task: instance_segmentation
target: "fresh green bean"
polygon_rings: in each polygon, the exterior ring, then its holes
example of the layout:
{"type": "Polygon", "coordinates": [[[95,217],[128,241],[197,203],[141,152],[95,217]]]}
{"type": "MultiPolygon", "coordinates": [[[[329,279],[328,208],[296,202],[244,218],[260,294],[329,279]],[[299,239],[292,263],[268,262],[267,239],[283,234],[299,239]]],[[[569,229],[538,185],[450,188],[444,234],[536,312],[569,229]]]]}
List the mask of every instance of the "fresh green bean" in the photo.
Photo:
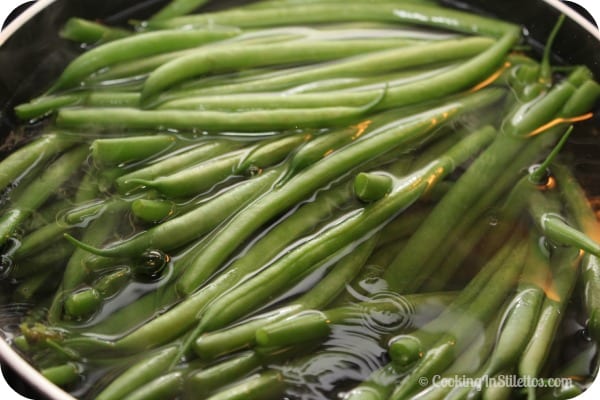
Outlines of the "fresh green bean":
{"type": "Polygon", "coordinates": [[[368,173],[361,173],[356,176],[354,182],[354,191],[356,196],[363,202],[374,202],[380,200],[391,192],[393,187],[393,181],[391,177],[382,173],[376,173],[370,172],[368,173]]]}
{"type": "MultiPolygon", "coordinates": [[[[202,307],[224,291],[228,290],[261,267],[300,237],[314,229],[324,219],[346,204],[351,199],[351,193],[347,186],[342,185],[318,194],[315,198],[298,206],[296,210],[278,223],[245,252],[211,283],[174,308],[172,312],[168,312],[143,326],[128,336],[120,340],[116,346],[121,349],[136,348],[142,343],[148,343],[153,346],[164,341],[164,337],[173,338],[182,333],[192,325],[196,315],[202,307]]],[[[165,294],[152,293],[119,311],[107,319],[103,326],[94,329],[102,334],[119,332],[133,320],[137,323],[153,315],[157,304],[167,304],[177,299],[174,288],[170,288],[174,290],[167,289],[165,294]]],[[[342,276],[335,282],[345,282],[346,278],[342,276]]],[[[317,300],[321,296],[311,296],[310,300],[317,300]]],[[[249,336],[253,337],[254,330],[249,336]]],[[[178,262],[185,263],[185,259],[178,262]]]]}
{"type": "Polygon", "coordinates": [[[21,279],[43,271],[58,265],[63,265],[68,259],[74,251],[74,247],[66,241],[62,240],[57,242],[53,241],[47,242],[48,246],[52,246],[52,251],[45,251],[45,247],[41,252],[34,254],[30,254],[26,257],[15,259],[15,263],[10,272],[10,276],[17,279],[21,279]]]}
{"type": "Polygon", "coordinates": [[[196,372],[187,377],[186,382],[186,392],[197,396],[206,396],[211,393],[222,387],[237,381],[240,377],[248,374],[262,365],[263,361],[255,351],[247,352],[218,364],[210,368],[196,372]]]}
{"type": "Polygon", "coordinates": [[[523,115],[518,119],[509,119],[502,133],[459,179],[452,189],[441,201],[411,238],[406,246],[386,272],[385,277],[391,287],[402,292],[420,284],[426,279],[426,275],[420,269],[424,261],[431,256],[430,245],[437,246],[457,224],[463,216],[461,210],[471,206],[488,187],[487,182],[481,180],[481,175],[493,182],[502,173],[504,169],[528,142],[523,136],[531,133],[541,125],[555,117],[575,90],[571,82],[567,80],[557,85],[549,94],[531,105],[517,107],[516,112],[523,115]]]}
{"type": "Polygon", "coordinates": [[[96,44],[107,42],[123,38],[131,35],[133,33],[127,30],[113,27],[110,27],[103,24],[75,17],[71,17],[67,21],[60,31],[60,36],[63,38],[81,43],[96,44]]]}
{"type": "Polygon", "coordinates": [[[558,205],[558,201],[553,201],[543,194],[539,192],[531,192],[529,199],[529,209],[536,224],[548,239],[563,245],[572,246],[588,252],[596,257],[600,257],[600,244],[591,239],[584,233],[569,225],[559,213],[558,205]]]}
{"type": "Polygon", "coordinates": [[[54,85],[53,91],[75,87],[82,79],[104,67],[120,62],[170,51],[188,48],[232,37],[238,34],[240,30],[229,28],[220,28],[212,27],[205,29],[182,31],[171,31],[153,32],[135,35],[112,41],[82,54],[69,64],[62,73],[54,85]]]}
{"type": "Polygon", "coordinates": [[[453,31],[500,36],[511,28],[510,24],[496,20],[463,12],[422,4],[390,2],[377,4],[361,3],[336,3],[297,5],[298,6],[287,5],[277,8],[270,8],[259,10],[239,10],[235,9],[212,13],[174,18],[162,21],[151,21],[146,24],[149,29],[179,28],[183,26],[206,26],[212,24],[222,24],[245,28],[295,24],[367,21],[380,22],[395,22],[436,27],[453,31]]]}
{"type": "Polygon", "coordinates": [[[132,202],[131,206],[131,210],[135,217],[145,222],[156,223],[161,221],[174,214],[176,206],[172,201],[157,199],[137,199],[132,202]]]}
{"type": "Polygon", "coordinates": [[[44,135],[33,141],[14,151],[0,163],[0,190],[3,190],[12,183],[16,183],[20,178],[24,174],[35,165],[46,161],[54,156],[58,153],[65,150],[76,142],[75,138],[58,133],[51,133],[53,134],[44,135]]]}
{"type": "Polygon", "coordinates": [[[72,363],[68,363],[63,365],[58,366],[44,369],[40,371],[43,376],[51,382],[56,385],[60,387],[65,387],[77,381],[81,378],[81,368],[76,364],[72,363]]]}
{"type": "Polygon", "coordinates": [[[256,332],[259,328],[270,322],[281,320],[287,316],[295,314],[304,310],[319,308],[326,305],[342,291],[345,284],[351,280],[363,266],[366,259],[372,252],[375,240],[370,239],[356,249],[352,254],[341,259],[326,276],[319,281],[316,285],[301,296],[293,301],[282,306],[274,311],[253,319],[242,324],[219,331],[204,334],[198,337],[194,344],[194,349],[199,356],[204,359],[210,359],[244,348],[251,347],[255,344],[256,332]]]}
{"type": "Polygon", "coordinates": [[[174,154],[170,154],[167,158],[161,159],[146,167],[135,170],[118,177],[115,182],[119,193],[125,193],[135,188],[137,184],[131,182],[131,180],[138,179],[153,179],[159,176],[169,174],[190,166],[210,159],[239,148],[240,144],[232,141],[222,140],[214,140],[206,143],[202,142],[198,145],[194,146],[190,149],[185,149],[174,154]]]}
{"type": "Polygon", "coordinates": [[[42,292],[46,292],[53,280],[51,279],[56,272],[52,269],[49,268],[28,277],[20,283],[14,291],[15,301],[27,302],[32,300],[42,292]]]}
{"type": "Polygon", "coordinates": [[[376,299],[347,306],[330,309],[324,311],[312,310],[306,310],[283,319],[266,324],[256,331],[256,341],[258,345],[268,347],[283,347],[324,338],[330,334],[332,325],[343,323],[359,316],[367,316],[371,313],[384,312],[393,314],[401,318],[406,316],[408,324],[401,324],[408,329],[410,328],[410,315],[421,315],[425,313],[433,319],[442,312],[446,305],[454,299],[456,293],[444,293],[440,294],[420,294],[376,299]],[[431,303],[432,298],[438,303],[431,303]]]}
{"type": "Polygon", "coordinates": [[[184,384],[185,376],[184,372],[176,371],[158,377],[135,390],[127,394],[127,400],[163,400],[169,398],[175,398],[182,390],[184,384]]]}
{"type": "MultiPolygon", "coordinates": [[[[220,92],[213,95],[223,95],[225,90],[235,93],[272,91],[296,86],[334,77],[348,77],[361,76],[367,74],[377,74],[446,61],[457,60],[474,56],[491,46],[492,42],[484,38],[476,37],[465,39],[457,39],[379,51],[360,55],[330,63],[319,64],[311,68],[304,67],[298,70],[270,77],[260,78],[247,82],[226,84],[222,89],[214,88],[220,92]]],[[[203,104],[202,100],[211,101],[217,101],[216,97],[201,97],[195,100],[193,96],[201,96],[205,93],[212,94],[210,89],[201,88],[199,89],[184,89],[167,93],[166,97],[183,98],[163,104],[163,108],[189,107],[193,104],[203,104]]],[[[411,72],[411,75],[418,75],[418,72],[411,72]]]]}
{"type": "Polygon", "coordinates": [[[298,41],[258,45],[240,45],[232,47],[200,49],[196,52],[175,59],[159,67],[149,75],[143,86],[141,102],[142,106],[151,106],[159,94],[176,84],[201,75],[244,68],[305,62],[312,62],[338,59],[354,55],[395,47],[396,43],[392,40],[387,39],[371,40],[362,40],[358,39],[341,41],[318,41],[314,40],[298,41]],[[257,53],[262,56],[256,58],[257,53]]]}
{"type": "Polygon", "coordinates": [[[177,346],[171,346],[160,350],[143,359],[129,368],[117,378],[110,383],[96,398],[99,400],[109,400],[113,399],[118,400],[122,399],[136,389],[162,375],[166,368],[171,362],[177,351],[177,346]]]}
{"type": "Polygon", "coordinates": [[[158,21],[168,19],[179,16],[188,14],[192,11],[201,7],[210,0],[172,0],[151,17],[151,20],[158,21]]]}
{"type": "MultiPolygon", "coordinates": [[[[90,271],[84,267],[86,260],[90,257],[89,253],[77,248],[66,265],[62,279],[61,288],[54,297],[50,310],[51,320],[58,320],[60,316],[62,307],[64,294],[69,294],[86,279],[90,271]]],[[[116,227],[119,226],[122,216],[122,212],[126,207],[126,202],[116,200],[114,206],[101,216],[102,218],[95,219],[87,228],[84,232],[82,239],[95,245],[99,245],[108,239],[114,232],[116,227]]]]}
{"type": "MultiPolygon", "coordinates": [[[[495,133],[493,128],[483,129],[462,141],[450,150],[428,168],[414,174],[386,197],[323,232],[318,237],[291,251],[260,274],[220,297],[206,309],[201,323],[208,330],[222,327],[244,315],[250,309],[263,303],[289,285],[295,282],[309,271],[318,262],[347,247],[387,221],[400,211],[412,204],[430,186],[461,164],[470,156],[491,141],[495,133]]],[[[187,274],[183,274],[184,280],[187,274]]]]}
{"type": "Polygon", "coordinates": [[[182,170],[170,175],[160,176],[153,180],[130,180],[131,183],[136,183],[153,188],[172,198],[184,197],[204,192],[228,178],[238,175],[246,175],[252,172],[251,169],[256,169],[260,172],[264,168],[280,163],[294,149],[311,137],[303,134],[285,137],[265,143],[261,143],[246,149],[241,149],[182,170]]]}
{"type": "MultiPolygon", "coordinates": [[[[292,178],[283,186],[275,189],[267,196],[263,196],[260,203],[254,203],[231,220],[231,226],[236,228],[221,230],[218,235],[208,242],[203,252],[202,264],[197,268],[204,271],[216,269],[256,228],[310,195],[314,191],[356,166],[368,161],[376,155],[389,151],[401,144],[427,134],[432,129],[431,118],[435,115],[438,124],[465,111],[464,106],[483,106],[498,99],[499,92],[491,91],[483,91],[466,98],[464,102],[444,107],[423,115],[414,122],[390,130],[350,145],[315,164],[310,168],[292,178]]],[[[198,273],[190,267],[183,276],[179,288],[184,293],[192,293],[196,288],[197,283],[192,277],[198,273]]]]}
{"type": "MultiPolygon", "coordinates": [[[[483,292],[477,295],[464,311],[450,326],[446,326],[444,331],[437,333],[440,337],[431,348],[427,349],[422,357],[397,387],[389,398],[395,400],[404,399],[418,388],[418,378],[424,376],[430,378],[435,374],[441,372],[451,364],[455,354],[471,342],[472,338],[477,334],[477,328],[491,318],[496,313],[508,294],[514,287],[522,268],[527,249],[526,244],[519,244],[515,250],[507,258],[503,265],[488,282],[483,292]]],[[[404,354],[392,351],[393,343],[390,347],[390,353],[395,360],[398,355],[402,364],[405,358],[404,354]]]]}
{"type": "Polygon", "coordinates": [[[176,137],[172,135],[157,135],[153,136],[139,136],[122,138],[100,139],[94,140],[90,146],[91,154],[95,162],[104,166],[116,165],[129,162],[143,160],[156,155],[167,150],[174,145],[176,141],[176,137]]]}
{"type": "MultiPolygon", "coordinates": [[[[596,239],[600,238],[600,227],[595,214],[589,203],[584,191],[576,181],[572,174],[568,171],[564,165],[557,164],[551,168],[556,175],[561,192],[566,201],[567,206],[569,211],[580,228],[589,236],[596,239]]],[[[584,296],[586,309],[588,313],[588,328],[595,341],[600,341],[600,315],[598,309],[600,309],[600,300],[598,288],[600,288],[600,263],[599,258],[592,255],[585,255],[582,261],[582,275],[584,283],[584,296]]]]}
{"type": "Polygon", "coordinates": [[[81,128],[85,127],[95,129],[121,128],[125,127],[137,129],[195,129],[201,128],[210,131],[221,131],[234,130],[252,132],[257,132],[274,130],[293,129],[300,125],[307,127],[322,127],[338,125],[352,118],[359,117],[368,111],[382,99],[382,92],[370,97],[366,102],[357,107],[347,106],[335,106],[318,109],[310,108],[303,108],[231,112],[215,111],[159,110],[142,110],[131,108],[97,108],[63,109],[59,110],[56,121],[59,126],[73,128],[81,128]]]}
{"type": "Polygon", "coordinates": [[[279,373],[272,371],[267,371],[251,377],[219,392],[211,396],[206,400],[274,400],[279,398],[284,387],[284,383],[283,379],[279,373]]]}
{"type": "Polygon", "coordinates": [[[281,174],[281,169],[273,169],[240,184],[205,203],[194,210],[156,226],[127,240],[100,249],[86,243],[85,239],[81,242],[68,235],[64,236],[82,249],[96,255],[107,257],[134,257],[146,250],[155,248],[164,251],[170,251],[176,249],[210,231],[219,225],[231,215],[233,215],[251,201],[268,191],[281,174]]]}
{"type": "MultiPolygon", "coordinates": [[[[547,357],[552,344],[554,335],[562,318],[565,309],[576,281],[578,269],[581,258],[579,251],[571,248],[555,248],[550,259],[553,277],[551,286],[546,291],[546,296],[531,338],[522,354],[518,367],[519,376],[531,379],[538,377],[542,367],[547,357]]],[[[535,398],[536,386],[528,386],[527,392],[530,398],[535,398]]]]}
{"type": "Polygon", "coordinates": [[[77,171],[87,154],[86,148],[80,147],[66,153],[54,162],[21,192],[17,196],[13,196],[10,209],[6,210],[0,219],[0,244],[5,243],[14,232],[18,225],[28,217],[32,212],[38,208],[65,182],[77,171]]]}
{"type": "Polygon", "coordinates": [[[493,352],[483,375],[493,376],[505,369],[513,367],[521,355],[533,332],[534,327],[530,322],[537,320],[545,295],[544,291],[549,275],[549,267],[540,252],[537,235],[531,235],[529,253],[526,258],[523,272],[516,292],[510,304],[493,352]]]}
{"type": "Polygon", "coordinates": [[[493,275],[505,262],[508,256],[515,249],[515,240],[514,239],[504,245],[481,269],[462,291],[455,301],[436,319],[419,330],[409,335],[402,335],[397,338],[390,341],[389,349],[389,353],[396,353],[393,358],[396,365],[408,365],[420,357],[420,353],[426,350],[426,348],[433,345],[456,319],[456,315],[464,312],[474,301],[478,295],[486,286],[493,275]]]}
{"type": "Polygon", "coordinates": [[[78,290],[69,294],[64,301],[64,312],[68,317],[76,319],[81,319],[89,316],[96,310],[102,302],[102,298],[99,292],[92,288],[87,289],[78,290]]]}

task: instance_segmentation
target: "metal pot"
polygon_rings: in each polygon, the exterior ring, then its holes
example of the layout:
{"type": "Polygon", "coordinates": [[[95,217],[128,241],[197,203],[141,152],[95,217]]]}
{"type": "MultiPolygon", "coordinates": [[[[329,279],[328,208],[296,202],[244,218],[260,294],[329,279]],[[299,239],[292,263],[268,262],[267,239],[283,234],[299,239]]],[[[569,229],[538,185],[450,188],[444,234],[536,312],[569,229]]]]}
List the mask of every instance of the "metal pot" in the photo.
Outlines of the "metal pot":
{"type": "MultiPolygon", "coordinates": [[[[4,140],[16,123],[12,110],[15,105],[37,95],[52,81],[57,77],[68,61],[78,53],[78,49],[72,44],[60,39],[56,33],[70,15],[103,20],[111,24],[124,24],[132,17],[140,19],[149,15],[167,1],[163,0],[39,0],[16,19],[0,35],[0,137],[4,140]]],[[[530,43],[539,49],[552,28],[560,12],[570,17],[562,29],[554,47],[555,56],[566,63],[585,64],[594,72],[596,79],[600,79],[600,32],[586,19],[558,0],[442,0],[451,5],[488,13],[524,26],[530,43]]],[[[14,370],[40,397],[55,400],[75,400],[72,396],[47,381],[0,337],[0,360],[14,370]]],[[[583,183],[594,195],[600,195],[600,179],[594,167],[594,159],[600,159],[600,125],[597,120],[588,123],[588,138],[571,143],[569,150],[582,157],[576,172],[583,183]]],[[[579,399],[600,399],[600,382],[596,381],[579,399]]],[[[2,380],[0,375],[0,393],[3,399],[22,398],[2,391],[2,380]]],[[[219,0],[218,6],[233,4],[240,1],[232,0],[219,0]]],[[[597,6],[596,0],[581,0],[597,6]]]]}

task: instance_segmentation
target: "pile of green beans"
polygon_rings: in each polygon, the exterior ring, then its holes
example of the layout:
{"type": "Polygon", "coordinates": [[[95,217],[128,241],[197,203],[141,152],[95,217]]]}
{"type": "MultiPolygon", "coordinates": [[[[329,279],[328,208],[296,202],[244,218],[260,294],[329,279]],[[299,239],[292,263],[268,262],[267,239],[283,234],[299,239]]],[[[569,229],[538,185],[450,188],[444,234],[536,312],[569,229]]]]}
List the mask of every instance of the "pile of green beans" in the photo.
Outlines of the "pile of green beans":
{"type": "Polygon", "coordinates": [[[584,134],[600,96],[600,87],[587,67],[550,64],[552,41],[560,34],[561,16],[540,58],[530,52],[520,27],[494,18],[447,8],[428,0],[260,0],[205,13],[203,0],[177,0],[128,31],[73,17],[60,33],[64,39],[86,44],[58,78],[36,98],[13,109],[21,121],[14,134],[29,132],[0,164],[1,215],[0,320],[8,341],[49,380],[80,399],[349,400],[570,398],[588,388],[598,364],[590,361],[600,341],[600,223],[590,200],[572,172],[572,156],[562,149],[571,137],[584,134]],[[560,387],[533,385],[514,387],[438,385],[439,378],[483,380],[508,376],[542,382],[565,377],[560,387]]]}

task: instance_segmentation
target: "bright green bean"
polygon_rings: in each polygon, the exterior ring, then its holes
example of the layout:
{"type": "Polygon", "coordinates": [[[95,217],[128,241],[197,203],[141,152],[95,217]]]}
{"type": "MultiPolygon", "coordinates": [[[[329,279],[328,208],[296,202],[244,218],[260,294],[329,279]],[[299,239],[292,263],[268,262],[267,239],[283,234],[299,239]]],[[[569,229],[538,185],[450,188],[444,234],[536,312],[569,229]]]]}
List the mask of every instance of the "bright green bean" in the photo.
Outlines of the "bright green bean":
{"type": "Polygon", "coordinates": [[[245,45],[241,44],[236,47],[213,48],[201,49],[194,53],[177,58],[159,67],[149,75],[143,86],[141,102],[142,106],[152,106],[158,95],[169,88],[188,79],[210,73],[216,73],[229,70],[272,65],[331,60],[383,49],[388,49],[396,46],[394,40],[385,39],[373,40],[362,40],[358,39],[342,41],[317,41],[313,40],[285,42],[260,45],[245,45]]]}
{"type": "Polygon", "coordinates": [[[176,137],[172,135],[156,135],[154,136],[138,136],[122,138],[101,139],[97,139],[92,142],[90,146],[91,154],[95,162],[103,166],[117,165],[129,162],[143,160],[149,158],[167,150],[174,145],[176,141],[176,137]]]}
{"type": "Polygon", "coordinates": [[[94,44],[111,41],[123,38],[131,35],[133,33],[127,30],[108,26],[95,22],[79,18],[73,17],[68,19],[64,26],[60,31],[60,36],[63,38],[81,43],[94,44]]]}
{"type": "MultiPolygon", "coordinates": [[[[268,196],[264,196],[259,203],[254,203],[243,212],[233,218],[231,223],[236,229],[224,230],[207,243],[199,270],[214,270],[248,237],[253,233],[256,228],[310,195],[312,192],[357,166],[371,159],[377,155],[393,149],[401,144],[426,134],[433,128],[430,117],[435,116],[437,124],[468,110],[494,102],[501,93],[494,91],[483,91],[466,98],[463,102],[444,107],[424,114],[414,121],[350,145],[315,164],[310,168],[296,175],[284,185],[273,190],[268,196]]],[[[198,273],[193,269],[188,269],[181,280],[179,288],[183,293],[192,293],[198,284],[192,277],[198,273]]]]}
{"type": "Polygon", "coordinates": [[[76,139],[72,137],[58,133],[51,133],[53,134],[44,135],[33,141],[14,151],[0,163],[0,190],[4,190],[8,185],[16,181],[31,168],[36,164],[44,162],[75,143],[76,139]]]}
{"type": "Polygon", "coordinates": [[[64,183],[77,171],[87,155],[87,149],[80,147],[66,153],[54,162],[21,192],[17,196],[13,196],[10,208],[6,210],[0,219],[0,244],[5,243],[14,232],[18,225],[26,219],[32,212],[38,208],[64,183]]]}
{"type": "MultiPolygon", "coordinates": [[[[383,199],[321,233],[318,237],[291,251],[260,274],[223,295],[209,306],[205,311],[201,324],[208,330],[220,328],[242,316],[252,308],[259,305],[306,274],[316,263],[327,258],[368,234],[414,202],[426,189],[451,171],[492,140],[495,133],[493,128],[481,130],[468,137],[455,146],[428,168],[414,174],[404,185],[400,183],[393,192],[383,199]]],[[[183,274],[184,279],[190,277],[183,274]]]]}
{"type": "Polygon", "coordinates": [[[112,41],[82,54],[67,66],[54,85],[53,90],[65,89],[75,86],[84,78],[102,68],[116,63],[179,49],[189,48],[235,36],[240,32],[236,29],[228,28],[210,28],[205,29],[186,31],[166,31],[154,33],[148,33],[135,35],[112,41]]]}
{"type": "Polygon", "coordinates": [[[496,20],[464,12],[433,6],[421,4],[392,2],[375,4],[363,3],[355,3],[351,4],[343,3],[311,4],[293,6],[287,5],[277,8],[269,8],[261,10],[238,10],[234,9],[213,13],[174,18],[163,21],[150,21],[147,25],[150,29],[159,28],[179,28],[183,26],[206,26],[212,24],[222,24],[246,28],[296,24],[366,21],[381,22],[397,22],[410,24],[430,26],[455,31],[500,36],[511,28],[510,24],[496,20]]]}

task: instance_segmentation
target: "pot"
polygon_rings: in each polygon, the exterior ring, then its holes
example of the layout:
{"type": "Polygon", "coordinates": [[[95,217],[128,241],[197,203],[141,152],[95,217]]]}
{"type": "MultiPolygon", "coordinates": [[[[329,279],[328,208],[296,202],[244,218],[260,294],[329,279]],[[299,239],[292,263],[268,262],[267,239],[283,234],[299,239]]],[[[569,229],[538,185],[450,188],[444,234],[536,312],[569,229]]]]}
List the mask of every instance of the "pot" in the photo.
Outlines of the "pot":
{"type": "MultiPolygon", "coordinates": [[[[109,0],[39,0],[25,11],[0,34],[0,135],[4,140],[17,122],[12,113],[13,106],[40,94],[40,90],[57,77],[69,60],[79,52],[76,46],[58,38],[56,32],[71,15],[92,19],[101,19],[110,24],[125,24],[131,18],[142,19],[161,7],[166,0],[141,0],[137,1],[109,0]]],[[[554,46],[554,52],[557,59],[569,63],[585,64],[594,72],[596,79],[600,79],[600,32],[586,19],[558,0],[508,0],[502,1],[486,0],[443,1],[459,8],[467,8],[488,13],[524,26],[531,45],[539,50],[550,31],[559,13],[565,13],[569,19],[562,29],[554,46]]],[[[0,335],[0,359],[20,376],[39,398],[55,400],[75,400],[72,396],[47,381],[30,365],[13,350],[0,335]]],[[[588,137],[571,143],[569,150],[583,157],[577,168],[578,177],[593,195],[600,195],[600,177],[595,173],[593,159],[600,159],[600,125],[597,120],[589,122],[588,137]]],[[[579,399],[600,399],[600,383],[598,379],[579,399]]],[[[219,7],[223,4],[234,4],[235,0],[218,1],[219,7]]],[[[5,146],[0,146],[0,158],[7,151],[5,146]]],[[[1,386],[2,399],[14,399],[5,396],[1,386]]]]}

